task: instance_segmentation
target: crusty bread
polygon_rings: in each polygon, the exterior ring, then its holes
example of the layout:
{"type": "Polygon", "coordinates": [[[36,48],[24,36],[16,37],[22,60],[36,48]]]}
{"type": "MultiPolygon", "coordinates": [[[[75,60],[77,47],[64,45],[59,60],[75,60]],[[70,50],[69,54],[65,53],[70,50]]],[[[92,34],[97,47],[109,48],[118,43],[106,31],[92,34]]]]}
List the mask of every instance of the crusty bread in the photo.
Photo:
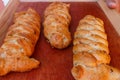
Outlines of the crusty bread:
{"type": "Polygon", "coordinates": [[[60,2],[53,2],[53,3],[49,5],[46,9],[44,13],[44,24],[43,22],[44,28],[44,35],[48,40],[50,42],[51,46],[56,48],[61,49],[65,48],[70,44],[71,40],[71,35],[69,31],[69,26],[71,19],[71,17],[69,13],[69,9],[70,5],[68,4],[67,4],[60,2]]]}
{"type": "Polygon", "coordinates": [[[6,75],[7,73],[11,71],[20,72],[28,71],[34,68],[38,67],[39,63],[40,62],[32,58],[29,58],[32,54],[34,50],[34,48],[39,37],[40,31],[40,17],[38,13],[34,10],[30,8],[27,11],[15,13],[14,20],[14,24],[10,26],[6,35],[3,43],[0,49],[0,76],[6,75]]]}
{"type": "Polygon", "coordinates": [[[83,65],[78,65],[73,67],[72,71],[73,77],[74,75],[75,80],[120,80],[120,71],[112,67],[105,64],[101,64],[99,65],[94,67],[90,67],[83,65]]]}
{"type": "Polygon", "coordinates": [[[73,45],[73,64],[72,73],[73,77],[77,80],[120,80],[120,71],[108,65],[110,62],[110,57],[109,53],[107,37],[104,28],[104,24],[102,20],[91,15],[87,15],[81,20],[80,21],[78,26],[74,35],[73,45]]]}

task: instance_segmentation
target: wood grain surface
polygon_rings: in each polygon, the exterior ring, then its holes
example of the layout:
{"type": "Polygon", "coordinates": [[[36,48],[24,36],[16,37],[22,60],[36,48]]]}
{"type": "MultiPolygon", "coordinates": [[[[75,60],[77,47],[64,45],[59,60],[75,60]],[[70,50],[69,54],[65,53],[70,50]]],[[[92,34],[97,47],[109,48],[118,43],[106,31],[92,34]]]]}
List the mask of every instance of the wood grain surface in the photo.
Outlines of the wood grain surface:
{"type": "MultiPolygon", "coordinates": [[[[65,49],[61,50],[56,49],[51,47],[49,43],[48,44],[43,34],[43,26],[42,26],[41,33],[41,34],[38,41],[36,46],[35,49],[34,54],[30,57],[33,57],[40,61],[41,63],[39,67],[39,68],[32,70],[28,72],[20,73],[16,72],[12,72],[6,75],[7,76],[0,77],[0,80],[74,80],[74,79],[71,74],[72,62],[73,61],[72,58],[73,55],[72,50],[72,42],[70,46],[65,49]]],[[[111,58],[111,65],[120,69],[120,38],[118,34],[107,18],[104,13],[101,9],[97,2],[71,2],[73,3],[68,2],[66,2],[71,4],[70,11],[72,18],[72,20],[70,26],[70,30],[73,39],[73,35],[75,31],[79,21],[81,19],[86,15],[90,14],[100,18],[104,21],[105,25],[105,29],[108,36],[109,46],[111,58]]],[[[34,8],[40,15],[43,23],[43,15],[45,8],[51,3],[43,2],[22,2],[18,7],[16,12],[22,11],[28,9],[29,7],[34,8]]],[[[12,21],[11,22],[12,24],[12,21]]],[[[42,25],[42,22],[41,24],[42,25]]]]}

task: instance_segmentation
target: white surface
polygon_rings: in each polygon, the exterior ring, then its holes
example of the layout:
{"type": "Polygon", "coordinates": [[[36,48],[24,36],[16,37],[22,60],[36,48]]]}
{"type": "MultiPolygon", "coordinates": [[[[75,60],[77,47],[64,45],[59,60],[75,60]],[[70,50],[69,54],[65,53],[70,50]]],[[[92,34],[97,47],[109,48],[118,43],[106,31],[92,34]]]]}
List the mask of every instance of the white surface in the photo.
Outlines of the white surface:
{"type": "Polygon", "coordinates": [[[9,1],[10,0],[1,0],[3,1],[5,6],[6,6],[9,1]]]}

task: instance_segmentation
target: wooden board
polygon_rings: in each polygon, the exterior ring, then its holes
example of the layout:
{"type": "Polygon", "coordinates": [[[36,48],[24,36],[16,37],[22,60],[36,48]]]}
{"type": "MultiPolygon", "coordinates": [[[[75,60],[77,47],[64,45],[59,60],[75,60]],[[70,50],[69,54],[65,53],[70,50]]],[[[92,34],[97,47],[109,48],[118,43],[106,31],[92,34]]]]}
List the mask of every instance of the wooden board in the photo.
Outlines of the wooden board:
{"type": "MultiPolygon", "coordinates": [[[[40,61],[41,63],[39,67],[39,68],[32,70],[28,72],[20,73],[16,72],[12,72],[5,76],[1,77],[0,76],[0,80],[74,80],[74,79],[71,74],[72,62],[72,55],[73,57],[72,48],[72,42],[70,46],[65,49],[61,50],[55,49],[52,48],[49,43],[48,44],[45,38],[44,39],[43,30],[43,26],[40,27],[42,27],[40,37],[35,48],[35,50],[32,56],[33,57],[40,61]]],[[[72,34],[72,38],[78,24],[79,20],[83,18],[85,15],[90,14],[100,18],[104,21],[105,25],[105,29],[108,36],[109,46],[111,58],[111,65],[120,69],[120,50],[120,38],[118,34],[112,25],[109,21],[100,7],[97,2],[66,2],[71,4],[70,12],[72,17],[72,20],[70,26],[70,31],[72,34]]],[[[16,12],[22,11],[27,9],[30,7],[34,8],[40,15],[43,23],[43,13],[45,9],[50,3],[44,2],[22,2],[17,8],[16,12]]],[[[10,24],[8,24],[8,25],[12,24],[12,20],[10,24]]]]}

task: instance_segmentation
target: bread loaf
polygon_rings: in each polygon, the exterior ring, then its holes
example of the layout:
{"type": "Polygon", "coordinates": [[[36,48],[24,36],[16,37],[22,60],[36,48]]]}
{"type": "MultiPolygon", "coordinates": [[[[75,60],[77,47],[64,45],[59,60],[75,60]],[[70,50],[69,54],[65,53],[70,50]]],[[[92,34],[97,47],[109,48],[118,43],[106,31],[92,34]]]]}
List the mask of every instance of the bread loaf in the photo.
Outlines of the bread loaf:
{"type": "Polygon", "coordinates": [[[60,49],[66,48],[70,43],[71,41],[71,35],[69,31],[69,26],[71,19],[71,17],[69,13],[69,9],[70,5],[65,3],[57,2],[53,2],[55,3],[50,4],[46,9],[44,13],[44,24],[43,22],[44,28],[44,35],[48,40],[52,47],[54,47],[60,49]]]}
{"type": "Polygon", "coordinates": [[[34,10],[30,8],[26,11],[15,13],[14,20],[14,24],[10,26],[6,35],[3,43],[1,47],[0,48],[0,76],[1,76],[5,75],[11,71],[20,72],[28,71],[34,68],[37,68],[39,64],[39,60],[38,62],[37,60],[33,58],[29,58],[32,54],[34,50],[34,48],[39,37],[40,31],[40,17],[38,13],[34,10]]]}
{"type": "Polygon", "coordinates": [[[73,48],[73,63],[72,74],[75,79],[76,80],[120,80],[120,71],[110,66],[109,67],[110,59],[110,58],[108,46],[107,36],[104,29],[104,24],[102,20],[91,15],[87,15],[81,20],[80,21],[78,26],[74,35],[73,48]]]}

